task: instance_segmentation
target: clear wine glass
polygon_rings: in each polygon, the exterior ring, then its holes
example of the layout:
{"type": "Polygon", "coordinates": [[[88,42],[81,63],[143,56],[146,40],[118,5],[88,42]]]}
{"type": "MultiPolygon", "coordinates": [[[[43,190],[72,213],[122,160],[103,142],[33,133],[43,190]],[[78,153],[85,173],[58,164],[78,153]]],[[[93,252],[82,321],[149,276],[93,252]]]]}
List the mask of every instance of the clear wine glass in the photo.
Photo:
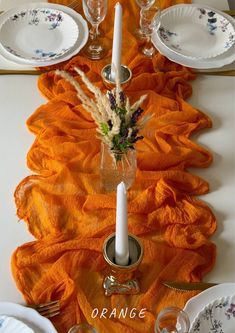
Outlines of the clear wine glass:
{"type": "Polygon", "coordinates": [[[86,19],[90,22],[91,26],[91,28],[89,34],[89,40],[87,44],[83,50],[83,52],[87,57],[91,59],[96,60],[103,58],[106,54],[107,53],[107,49],[104,44],[102,40],[102,39],[99,38],[98,29],[99,25],[104,19],[107,13],[107,0],[83,0],[83,9],[86,19]]]}
{"type": "Polygon", "coordinates": [[[189,319],[187,313],[183,311],[183,310],[176,307],[167,307],[160,311],[160,312],[157,317],[155,324],[155,333],[188,333],[190,328],[190,324],[189,319]]]}
{"type": "Polygon", "coordinates": [[[147,9],[145,9],[141,10],[140,17],[140,25],[143,32],[145,36],[145,42],[142,47],[141,50],[142,53],[151,58],[155,51],[155,49],[152,44],[151,39],[151,37],[152,33],[158,29],[160,25],[160,18],[161,12],[159,8],[159,7],[154,6],[147,9]]]}
{"type": "Polygon", "coordinates": [[[81,324],[74,325],[68,332],[69,333],[98,333],[98,332],[94,327],[89,324],[85,323],[81,323],[81,324]]]}
{"type": "MultiPolygon", "coordinates": [[[[143,10],[147,9],[152,6],[155,2],[155,0],[135,0],[137,5],[140,7],[140,16],[141,14],[141,10],[143,10]]],[[[142,38],[144,37],[144,33],[141,28],[141,25],[138,29],[137,27],[135,34],[136,32],[137,37],[142,38]]]]}

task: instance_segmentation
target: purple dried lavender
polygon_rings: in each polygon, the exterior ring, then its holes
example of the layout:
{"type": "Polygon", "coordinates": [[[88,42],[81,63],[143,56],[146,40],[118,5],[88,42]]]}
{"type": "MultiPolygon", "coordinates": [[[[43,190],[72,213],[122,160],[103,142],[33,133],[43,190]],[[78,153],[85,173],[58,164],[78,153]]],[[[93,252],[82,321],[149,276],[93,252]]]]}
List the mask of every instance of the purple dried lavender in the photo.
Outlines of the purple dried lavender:
{"type": "Polygon", "coordinates": [[[129,139],[130,143],[135,143],[136,142],[136,138],[139,131],[136,127],[135,130],[134,128],[129,139]]]}
{"type": "Polygon", "coordinates": [[[137,143],[136,142],[143,139],[145,137],[141,136],[137,136],[139,137],[134,138],[133,143],[137,143]]]}
{"type": "Polygon", "coordinates": [[[122,131],[122,133],[121,133],[124,138],[126,138],[128,135],[128,128],[125,127],[122,131]]]}
{"type": "Polygon", "coordinates": [[[134,124],[136,123],[143,112],[143,109],[139,107],[132,115],[131,118],[131,123],[134,124]]]}
{"type": "Polygon", "coordinates": [[[138,129],[135,128],[135,130],[134,128],[131,134],[131,137],[134,138],[138,133],[138,129]]]}
{"type": "Polygon", "coordinates": [[[119,94],[120,101],[122,105],[124,105],[126,100],[126,97],[123,91],[122,90],[119,94]]]}
{"type": "Polygon", "coordinates": [[[109,130],[112,130],[113,125],[111,120],[108,120],[107,123],[109,127],[109,130]]]}
{"type": "Polygon", "coordinates": [[[108,92],[108,95],[111,109],[114,110],[115,110],[117,105],[116,104],[116,100],[114,96],[111,92],[108,92]]]}

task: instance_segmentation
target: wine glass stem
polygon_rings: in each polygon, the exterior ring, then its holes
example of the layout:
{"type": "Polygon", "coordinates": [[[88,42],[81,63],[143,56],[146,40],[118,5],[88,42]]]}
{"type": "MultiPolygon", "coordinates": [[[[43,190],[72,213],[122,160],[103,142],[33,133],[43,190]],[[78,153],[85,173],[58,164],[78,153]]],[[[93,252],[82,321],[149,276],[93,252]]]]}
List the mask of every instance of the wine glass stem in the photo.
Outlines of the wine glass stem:
{"type": "Polygon", "coordinates": [[[145,49],[151,49],[152,47],[151,37],[149,35],[145,35],[145,49]]]}
{"type": "Polygon", "coordinates": [[[97,23],[93,24],[92,25],[92,26],[90,30],[90,36],[92,40],[95,40],[97,38],[98,34],[98,30],[99,24],[97,23]]]}

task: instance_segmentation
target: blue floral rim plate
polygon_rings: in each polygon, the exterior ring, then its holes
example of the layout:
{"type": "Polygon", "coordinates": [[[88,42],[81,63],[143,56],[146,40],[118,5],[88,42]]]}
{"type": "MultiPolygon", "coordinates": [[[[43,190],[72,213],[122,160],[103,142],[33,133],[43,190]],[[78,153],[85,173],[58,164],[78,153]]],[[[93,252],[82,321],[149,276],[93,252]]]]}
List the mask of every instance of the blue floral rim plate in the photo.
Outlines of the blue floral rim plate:
{"type": "Polygon", "coordinates": [[[158,31],[158,34],[161,41],[168,49],[180,55],[194,59],[207,59],[215,57],[224,53],[231,48],[235,41],[235,32],[234,25],[224,16],[215,10],[206,7],[185,5],[186,6],[171,6],[161,17],[161,25],[158,31]]]}
{"type": "Polygon", "coordinates": [[[235,333],[235,296],[229,296],[218,299],[204,307],[203,309],[194,320],[190,329],[190,333],[235,333]]]}
{"type": "Polygon", "coordinates": [[[17,11],[9,17],[6,20],[1,26],[0,31],[0,42],[4,49],[14,57],[19,58],[36,61],[46,61],[60,57],[72,49],[78,38],[79,34],[78,26],[72,17],[60,10],[49,8],[32,8],[34,9],[29,9],[17,11]]]}

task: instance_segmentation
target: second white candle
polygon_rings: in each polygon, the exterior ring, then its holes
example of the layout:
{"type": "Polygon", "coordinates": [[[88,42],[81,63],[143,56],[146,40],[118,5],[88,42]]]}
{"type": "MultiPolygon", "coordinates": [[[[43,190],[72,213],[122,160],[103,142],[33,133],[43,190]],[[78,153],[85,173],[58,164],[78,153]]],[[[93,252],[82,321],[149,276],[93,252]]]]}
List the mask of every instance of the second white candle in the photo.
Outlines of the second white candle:
{"type": "Polygon", "coordinates": [[[115,260],[116,264],[123,266],[124,266],[128,265],[129,259],[129,248],[128,231],[128,227],[127,204],[127,195],[125,186],[124,182],[121,182],[117,187],[117,196],[116,219],[116,224],[115,247],[115,260]]]}

